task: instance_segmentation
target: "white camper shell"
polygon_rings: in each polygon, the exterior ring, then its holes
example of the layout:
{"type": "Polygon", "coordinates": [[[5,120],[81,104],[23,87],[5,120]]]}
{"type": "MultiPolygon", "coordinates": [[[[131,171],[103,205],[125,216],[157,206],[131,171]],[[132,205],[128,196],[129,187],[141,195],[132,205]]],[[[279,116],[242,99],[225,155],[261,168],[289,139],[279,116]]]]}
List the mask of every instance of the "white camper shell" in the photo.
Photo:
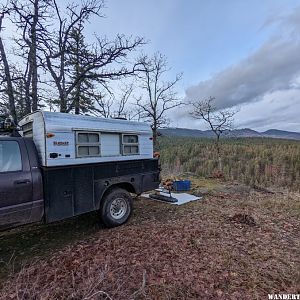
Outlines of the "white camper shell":
{"type": "Polygon", "coordinates": [[[24,117],[19,123],[22,129],[23,137],[32,137],[38,152],[42,166],[50,167],[55,166],[87,164],[114,161],[118,161],[148,159],[153,158],[153,150],[152,131],[149,124],[117,119],[108,119],[96,117],[53,112],[38,111],[24,117]]]}

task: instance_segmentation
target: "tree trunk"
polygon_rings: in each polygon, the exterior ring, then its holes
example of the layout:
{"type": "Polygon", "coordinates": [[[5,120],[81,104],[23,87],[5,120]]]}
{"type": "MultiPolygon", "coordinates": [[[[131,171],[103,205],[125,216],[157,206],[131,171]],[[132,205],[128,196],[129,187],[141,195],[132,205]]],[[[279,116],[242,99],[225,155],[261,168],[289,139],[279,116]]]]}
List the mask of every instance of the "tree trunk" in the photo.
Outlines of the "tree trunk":
{"type": "Polygon", "coordinates": [[[154,148],[156,146],[157,142],[157,130],[155,129],[153,129],[153,142],[154,148]]]}
{"type": "MultiPolygon", "coordinates": [[[[31,111],[31,107],[30,90],[31,77],[32,75],[31,64],[29,64],[27,74],[26,72],[24,77],[25,85],[25,114],[29,114],[31,111]]],[[[30,58],[31,52],[31,51],[30,51],[29,56],[30,58]]]]}
{"type": "MultiPolygon", "coordinates": [[[[78,81],[77,85],[76,83],[75,98],[75,114],[80,114],[80,91],[81,81],[78,81]]],[[[79,36],[76,36],[76,63],[75,67],[76,73],[76,78],[79,78],[80,74],[80,68],[79,63],[80,65],[79,58],[80,60],[79,55],[79,36]]]]}
{"type": "Polygon", "coordinates": [[[61,87],[60,92],[60,112],[67,112],[67,101],[66,88],[65,69],[65,48],[64,50],[63,48],[62,53],[60,58],[61,62],[60,70],[61,74],[61,82],[59,83],[61,87]]]}
{"type": "Polygon", "coordinates": [[[60,112],[64,112],[63,113],[67,112],[67,109],[65,97],[65,93],[62,91],[60,94],[60,112]]]}
{"type": "Polygon", "coordinates": [[[78,84],[76,88],[75,97],[75,114],[78,114],[76,115],[80,114],[80,85],[78,84]]]}
{"type": "Polygon", "coordinates": [[[37,36],[36,27],[38,22],[39,10],[39,0],[35,0],[34,5],[34,12],[33,23],[31,29],[31,37],[32,41],[31,48],[31,56],[32,76],[32,111],[36,111],[38,108],[38,101],[37,84],[38,80],[37,67],[37,36]]]}
{"type": "Polygon", "coordinates": [[[153,137],[153,143],[154,149],[156,148],[157,144],[157,128],[158,130],[157,125],[157,124],[155,121],[152,127],[153,137]]]}
{"type": "Polygon", "coordinates": [[[7,93],[9,100],[9,106],[10,114],[11,114],[14,121],[17,125],[17,116],[16,112],[14,94],[13,87],[11,78],[9,65],[7,59],[4,46],[2,40],[1,35],[0,37],[0,50],[1,58],[3,63],[5,76],[5,80],[7,84],[6,91],[7,89],[7,93]]]}
{"type": "Polygon", "coordinates": [[[216,146],[217,150],[218,162],[218,168],[221,173],[222,171],[222,160],[220,148],[220,136],[217,136],[216,146]]]}

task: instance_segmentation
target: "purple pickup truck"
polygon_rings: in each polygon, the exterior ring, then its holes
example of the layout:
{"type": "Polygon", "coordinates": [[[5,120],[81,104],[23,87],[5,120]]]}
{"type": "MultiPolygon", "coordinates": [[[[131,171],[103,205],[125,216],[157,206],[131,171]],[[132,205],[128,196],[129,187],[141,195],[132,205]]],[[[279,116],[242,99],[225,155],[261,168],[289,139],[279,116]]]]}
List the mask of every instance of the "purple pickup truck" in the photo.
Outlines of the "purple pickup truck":
{"type": "MultiPolygon", "coordinates": [[[[137,194],[157,188],[159,184],[160,170],[158,159],[154,158],[127,160],[114,160],[81,164],[48,166],[42,166],[36,145],[32,137],[11,136],[11,134],[0,134],[0,230],[34,222],[51,222],[71,217],[93,211],[99,211],[99,216],[107,227],[117,226],[126,222],[132,213],[132,194],[137,194]]],[[[55,141],[51,144],[59,143],[55,141]]]]}

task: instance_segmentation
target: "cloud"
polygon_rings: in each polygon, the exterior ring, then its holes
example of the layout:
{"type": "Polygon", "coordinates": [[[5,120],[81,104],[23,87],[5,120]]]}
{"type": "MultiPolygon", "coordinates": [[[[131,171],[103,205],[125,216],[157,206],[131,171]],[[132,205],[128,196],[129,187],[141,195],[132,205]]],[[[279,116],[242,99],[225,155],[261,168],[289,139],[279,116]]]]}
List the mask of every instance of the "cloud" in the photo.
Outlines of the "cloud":
{"type": "Polygon", "coordinates": [[[300,107],[300,89],[289,89],[287,90],[281,90],[266,94],[258,101],[254,103],[249,103],[242,106],[240,112],[236,115],[235,122],[236,126],[240,128],[250,128],[262,131],[269,129],[279,129],[300,132],[300,119],[299,115],[300,107]],[[286,102],[282,100],[286,98],[286,102]]]}
{"type": "MultiPolygon", "coordinates": [[[[255,102],[261,100],[264,96],[277,91],[299,88],[300,62],[299,56],[300,50],[300,40],[299,36],[300,24],[300,6],[287,16],[280,16],[277,21],[278,25],[277,32],[258,49],[248,57],[236,64],[216,74],[207,80],[199,82],[199,84],[186,88],[186,100],[200,100],[212,96],[216,98],[216,104],[217,108],[225,108],[255,102]]],[[[288,99],[280,99],[283,101],[288,101],[288,99]]],[[[272,22],[275,22],[273,17],[272,22]]]]}
{"type": "MultiPolygon", "coordinates": [[[[300,89],[287,89],[268,93],[260,98],[258,101],[247,103],[241,106],[239,112],[235,115],[234,128],[250,128],[259,131],[264,131],[270,129],[277,129],[300,132],[300,119],[299,115],[300,107],[300,89]]],[[[172,122],[172,126],[178,127],[199,129],[204,130],[209,128],[203,120],[197,120],[191,119],[187,114],[172,122]]]]}

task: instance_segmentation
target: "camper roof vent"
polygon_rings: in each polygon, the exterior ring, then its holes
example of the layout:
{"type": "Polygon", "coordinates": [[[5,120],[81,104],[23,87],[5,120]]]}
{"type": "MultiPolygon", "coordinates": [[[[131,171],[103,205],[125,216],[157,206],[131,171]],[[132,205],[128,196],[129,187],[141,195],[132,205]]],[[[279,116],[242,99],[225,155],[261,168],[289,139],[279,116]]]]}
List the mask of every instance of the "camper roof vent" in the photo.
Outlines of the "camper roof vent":
{"type": "Polygon", "coordinates": [[[115,113],[117,114],[111,115],[112,120],[113,119],[124,120],[127,120],[126,115],[127,114],[123,114],[115,113]]]}

